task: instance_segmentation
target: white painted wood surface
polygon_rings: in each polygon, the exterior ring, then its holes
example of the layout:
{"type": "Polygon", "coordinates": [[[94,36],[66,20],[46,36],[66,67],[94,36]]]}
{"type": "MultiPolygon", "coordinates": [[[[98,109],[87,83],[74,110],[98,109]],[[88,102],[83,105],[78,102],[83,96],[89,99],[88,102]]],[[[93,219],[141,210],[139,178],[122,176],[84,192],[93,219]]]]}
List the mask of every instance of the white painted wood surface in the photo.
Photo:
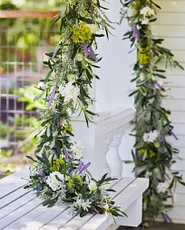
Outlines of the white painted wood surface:
{"type": "MultiPolygon", "coordinates": [[[[185,0],[159,0],[157,3],[162,7],[162,11],[159,13],[157,21],[153,27],[153,31],[156,37],[160,37],[165,39],[164,45],[168,48],[172,50],[178,61],[185,67],[185,0]]],[[[178,69],[170,69],[170,67],[167,71],[167,75],[166,86],[172,90],[168,92],[168,97],[164,101],[164,106],[171,109],[172,113],[170,117],[171,118],[175,128],[174,131],[180,140],[176,141],[173,137],[167,139],[176,147],[180,148],[180,156],[183,160],[181,161],[177,159],[177,163],[173,165],[173,169],[181,172],[185,181],[185,71],[178,69]]],[[[185,223],[185,187],[179,184],[174,194],[174,206],[173,210],[169,212],[169,214],[173,221],[177,223],[185,223]]]]}
{"type": "MultiPolygon", "coordinates": [[[[90,171],[95,178],[99,178],[103,174],[108,173],[112,176],[121,177],[124,166],[123,159],[124,155],[126,160],[128,155],[130,155],[132,144],[127,152],[124,146],[120,149],[120,145],[123,141],[126,133],[126,129],[131,126],[130,123],[135,117],[135,112],[133,109],[117,108],[118,109],[113,109],[103,113],[99,113],[100,116],[95,119],[95,125],[91,123],[89,129],[86,125],[83,117],[73,117],[73,130],[75,134],[82,143],[84,147],[83,157],[86,162],[89,161],[91,162],[91,166],[89,168],[90,171]]],[[[125,176],[134,176],[132,175],[122,175],[125,176]]],[[[132,171],[133,166],[130,170],[132,171]]],[[[128,145],[128,139],[127,142],[128,145]]]]}
{"type": "Polygon", "coordinates": [[[0,180],[0,230],[50,230],[91,230],[95,230],[115,229],[121,225],[137,226],[141,221],[141,213],[142,207],[141,202],[142,198],[142,194],[148,187],[148,179],[122,178],[110,184],[110,187],[116,190],[116,192],[112,193],[112,197],[118,205],[120,205],[122,210],[129,214],[128,218],[117,218],[117,225],[115,225],[113,218],[107,215],[94,215],[90,214],[82,218],[70,215],[67,206],[48,208],[42,206],[42,200],[36,197],[34,193],[23,188],[27,181],[21,178],[28,178],[28,170],[23,170],[18,173],[16,173],[0,180]]]}

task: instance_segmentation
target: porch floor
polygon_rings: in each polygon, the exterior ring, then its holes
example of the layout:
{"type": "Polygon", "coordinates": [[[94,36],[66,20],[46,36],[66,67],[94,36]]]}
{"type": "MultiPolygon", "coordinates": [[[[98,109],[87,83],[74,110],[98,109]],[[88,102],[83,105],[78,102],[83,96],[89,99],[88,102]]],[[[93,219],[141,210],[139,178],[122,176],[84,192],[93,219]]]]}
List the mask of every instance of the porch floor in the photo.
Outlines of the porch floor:
{"type": "MultiPolygon", "coordinates": [[[[156,224],[148,228],[145,228],[145,230],[185,230],[185,223],[184,225],[182,224],[170,224],[166,225],[163,223],[156,223],[156,224]]],[[[120,230],[142,230],[142,228],[140,227],[136,228],[126,227],[121,227],[117,229],[120,230]]]]}

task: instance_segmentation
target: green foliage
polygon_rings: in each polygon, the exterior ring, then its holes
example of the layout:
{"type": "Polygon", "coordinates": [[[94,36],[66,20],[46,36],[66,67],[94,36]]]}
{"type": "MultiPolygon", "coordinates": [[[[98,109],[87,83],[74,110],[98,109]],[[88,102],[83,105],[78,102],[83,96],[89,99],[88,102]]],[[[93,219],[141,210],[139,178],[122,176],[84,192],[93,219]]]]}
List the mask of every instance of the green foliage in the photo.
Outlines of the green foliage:
{"type": "Polygon", "coordinates": [[[174,58],[174,56],[170,50],[162,46],[163,39],[154,38],[151,28],[151,23],[157,20],[157,10],[161,8],[157,4],[150,0],[126,0],[121,2],[123,7],[121,20],[127,18],[131,29],[124,35],[124,39],[129,39],[131,42],[131,47],[135,47],[137,50],[137,60],[133,69],[136,76],[131,81],[136,83],[136,90],[129,95],[134,96],[137,113],[134,123],[134,129],[136,136],[135,150],[132,154],[134,159],[136,176],[149,178],[150,183],[149,188],[144,194],[143,207],[144,214],[143,219],[144,224],[154,221],[161,213],[166,221],[166,213],[172,206],[166,205],[165,201],[170,198],[173,200],[172,190],[176,187],[177,182],[184,184],[181,176],[178,172],[174,172],[171,168],[175,162],[174,158],[178,153],[178,149],[174,148],[166,139],[167,136],[173,136],[176,140],[177,138],[173,131],[173,126],[169,119],[170,111],[167,109],[162,107],[162,99],[166,97],[165,88],[163,80],[166,79],[166,67],[168,66],[183,68],[174,58]],[[166,63],[165,69],[159,69],[158,64],[161,63],[166,63]]]}
{"type": "Polygon", "coordinates": [[[25,102],[26,104],[26,110],[28,110],[28,111],[32,109],[39,109],[43,108],[44,104],[42,99],[40,98],[37,99],[39,100],[34,100],[37,96],[40,91],[38,88],[38,86],[34,84],[33,84],[29,86],[25,86],[24,88],[19,88],[18,90],[14,90],[14,93],[18,95],[19,95],[18,102],[25,102]]]}
{"type": "MultiPolygon", "coordinates": [[[[78,0],[62,1],[61,7],[62,9],[53,23],[60,23],[60,28],[59,35],[60,39],[54,51],[46,54],[49,60],[43,62],[48,68],[48,73],[45,78],[41,80],[38,88],[39,92],[34,101],[43,100],[44,107],[40,109],[41,117],[41,130],[38,136],[37,147],[34,158],[27,156],[32,165],[29,184],[26,188],[29,188],[36,192],[38,196],[44,200],[43,205],[50,207],[64,203],[68,204],[72,212],[77,213],[82,217],[89,213],[109,213],[113,216],[123,216],[124,214],[114,203],[108,193],[113,190],[107,190],[102,186],[113,180],[105,175],[99,180],[95,180],[88,171],[91,162],[85,163],[82,160],[82,152],[83,148],[79,141],[76,140],[72,130],[71,119],[72,115],[83,114],[88,127],[90,122],[93,122],[93,118],[96,114],[89,110],[89,106],[94,102],[90,92],[93,85],[93,81],[99,77],[94,72],[94,68],[99,68],[98,63],[102,58],[98,59],[95,53],[96,45],[96,38],[100,29],[108,31],[109,26],[105,17],[101,10],[100,1],[78,0]]],[[[101,33],[100,37],[104,36],[101,33]]]]}

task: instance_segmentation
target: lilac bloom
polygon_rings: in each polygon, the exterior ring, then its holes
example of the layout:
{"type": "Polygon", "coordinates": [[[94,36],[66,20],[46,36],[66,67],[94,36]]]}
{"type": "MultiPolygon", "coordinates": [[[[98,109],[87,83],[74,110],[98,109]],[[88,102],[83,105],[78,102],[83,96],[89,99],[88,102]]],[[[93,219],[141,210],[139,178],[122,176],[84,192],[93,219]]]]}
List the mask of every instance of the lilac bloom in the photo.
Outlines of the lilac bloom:
{"type": "Polygon", "coordinates": [[[171,222],[172,224],[172,219],[170,218],[168,214],[165,214],[166,217],[170,224],[171,222]]]}
{"type": "Polygon", "coordinates": [[[95,61],[97,59],[96,55],[91,45],[90,47],[90,51],[92,55],[92,56],[94,59],[95,61]]]}
{"type": "Polygon", "coordinates": [[[51,92],[50,99],[48,105],[50,107],[52,103],[55,96],[56,90],[56,85],[55,85],[52,90],[51,92]]]}
{"type": "Polygon", "coordinates": [[[153,83],[154,87],[154,93],[155,95],[157,91],[156,86],[156,85],[157,84],[153,83]]]}
{"type": "Polygon", "coordinates": [[[100,214],[98,210],[94,207],[92,209],[95,213],[100,214]]]}
{"type": "Polygon", "coordinates": [[[163,217],[166,225],[169,223],[172,223],[172,219],[166,214],[162,214],[163,217]]]}
{"type": "Polygon", "coordinates": [[[39,174],[41,177],[45,177],[45,175],[43,171],[40,171],[39,174]]]}
{"type": "Polygon", "coordinates": [[[138,25],[134,24],[133,29],[133,37],[134,37],[138,40],[136,41],[140,40],[140,32],[137,28],[137,26],[138,25]]]}
{"type": "Polygon", "coordinates": [[[90,166],[91,162],[89,162],[82,167],[81,168],[79,171],[79,175],[80,174],[84,171],[90,166]]]}
{"type": "Polygon", "coordinates": [[[64,147],[63,151],[67,162],[69,163],[69,155],[66,149],[64,147]]]}
{"type": "Polygon", "coordinates": [[[80,169],[81,171],[81,169],[84,165],[83,161],[82,163],[81,161],[80,163],[74,172],[75,174],[79,172],[80,169]]]}
{"type": "Polygon", "coordinates": [[[162,214],[164,221],[167,226],[168,222],[168,221],[165,215],[166,214],[162,214]]]}
{"type": "Polygon", "coordinates": [[[160,85],[156,80],[155,83],[162,91],[164,88],[164,87],[160,85]]]}
{"type": "Polygon", "coordinates": [[[105,206],[107,204],[105,203],[99,203],[100,206],[105,206]]]}
{"type": "Polygon", "coordinates": [[[84,48],[84,54],[86,58],[88,55],[88,51],[87,44],[85,41],[83,46],[84,48]]]}
{"type": "Polygon", "coordinates": [[[177,140],[178,140],[178,138],[173,131],[169,129],[170,134],[177,140]]]}

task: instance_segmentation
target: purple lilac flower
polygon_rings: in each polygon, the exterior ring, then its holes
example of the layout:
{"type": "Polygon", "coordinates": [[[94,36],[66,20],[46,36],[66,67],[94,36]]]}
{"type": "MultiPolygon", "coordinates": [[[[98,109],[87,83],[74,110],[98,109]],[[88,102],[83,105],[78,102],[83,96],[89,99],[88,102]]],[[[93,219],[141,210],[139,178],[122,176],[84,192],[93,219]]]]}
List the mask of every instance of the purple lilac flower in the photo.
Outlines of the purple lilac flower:
{"type": "Polygon", "coordinates": [[[90,47],[90,51],[92,55],[92,56],[94,59],[95,61],[97,59],[96,55],[91,45],[90,47]]]}
{"type": "Polygon", "coordinates": [[[162,214],[166,225],[169,223],[172,223],[172,219],[170,218],[168,214],[162,214]]]}
{"type": "Polygon", "coordinates": [[[51,105],[55,96],[56,90],[56,85],[55,85],[52,90],[51,92],[50,99],[48,105],[48,106],[52,106],[51,105]]]}
{"type": "Polygon", "coordinates": [[[105,203],[99,203],[100,206],[105,206],[107,204],[105,203]]]}
{"type": "Polygon", "coordinates": [[[134,24],[133,29],[133,38],[134,36],[137,40],[138,42],[140,39],[140,32],[137,28],[137,26],[138,25],[134,24]]]}
{"type": "Polygon", "coordinates": [[[164,88],[164,87],[160,85],[156,80],[155,83],[162,91],[164,88]]]}
{"type": "Polygon", "coordinates": [[[84,48],[84,54],[86,58],[88,55],[88,51],[87,44],[85,41],[83,46],[84,48]]]}
{"type": "Polygon", "coordinates": [[[67,162],[69,162],[69,156],[68,152],[64,147],[63,151],[67,162]]]}
{"type": "Polygon", "coordinates": [[[178,140],[178,138],[173,131],[169,129],[170,134],[177,140],[178,140]]]}
{"type": "Polygon", "coordinates": [[[165,214],[166,218],[168,219],[169,223],[172,223],[172,219],[170,218],[168,214],[165,214]]]}
{"type": "Polygon", "coordinates": [[[82,163],[81,161],[80,163],[74,172],[75,174],[79,172],[79,171],[84,165],[83,161],[82,163]]]}
{"type": "Polygon", "coordinates": [[[39,174],[41,177],[45,177],[45,175],[43,171],[40,171],[39,174]]]}
{"type": "Polygon", "coordinates": [[[156,86],[156,85],[157,84],[153,83],[154,87],[154,93],[155,95],[157,91],[156,86]]]}
{"type": "Polygon", "coordinates": [[[82,161],[74,172],[75,174],[78,173],[80,174],[84,171],[90,166],[91,162],[89,162],[86,164],[85,165],[82,161]]]}
{"type": "Polygon", "coordinates": [[[82,167],[81,168],[79,171],[79,175],[80,174],[84,171],[90,166],[91,162],[89,162],[82,167]]]}
{"type": "Polygon", "coordinates": [[[92,209],[95,213],[100,214],[100,213],[94,206],[92,209]]]}

